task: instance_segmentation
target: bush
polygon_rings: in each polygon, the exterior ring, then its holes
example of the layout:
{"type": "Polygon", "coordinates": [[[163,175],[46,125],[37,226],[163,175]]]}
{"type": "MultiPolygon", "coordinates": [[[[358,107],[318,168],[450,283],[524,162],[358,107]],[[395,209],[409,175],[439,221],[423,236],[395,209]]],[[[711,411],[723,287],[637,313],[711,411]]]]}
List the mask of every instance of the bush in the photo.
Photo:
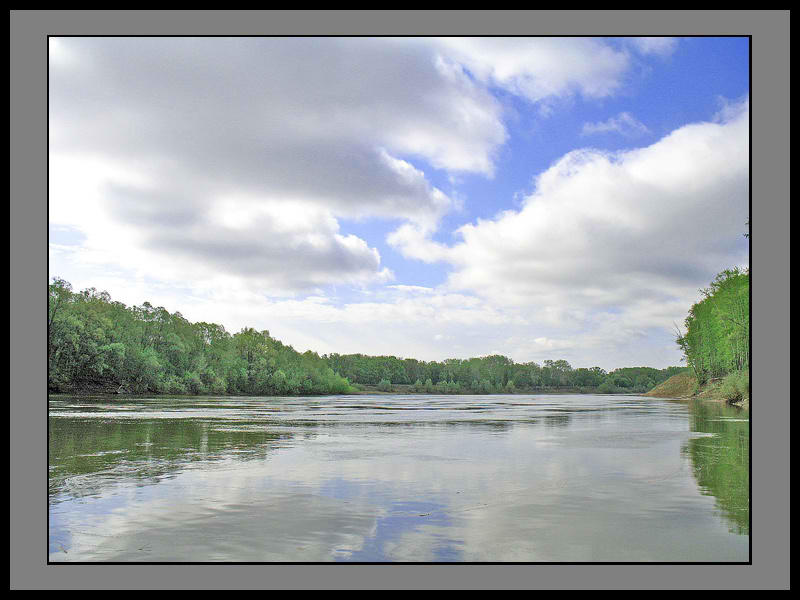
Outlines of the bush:
{"type": "Polygon", "coordinates": [[[598,392],[604,394],[614,394],[617,390],[613,377],[607,377],[603,382],[598,388],[598,392]]]}
{"type": "Polygon", "coordinates": [[[719,387],[719,394],[729,402],[739,402],[749,397],[749,371],[738,371],[729,374],[724,378],[719,387]]]}
{"type": "Polygon", "coordinates": [[[205,393],[206,388],[198,374],[194,372],[188,372],[184,374],[183,381],[186,390],[189,394],[198,395],[205,393]]]}
{"type": "Polygon", "coordinates": [[[226,394],[226,383],[224,379],[218,376],[216,376],[213,381],[209,384],[208,388],[209,392],[213,394],[218,396],[226,394]]]}
{"type": "Polygon", "coordinates": [[[185,395],[187,391],[186,387],[181,379],[174,375],[170,375],[164,382],[163,390],[165,394],[180,395],[185,395]]]}
{"type": "Polygon", "coordinates": [[[390,380],[384,378],[379,381],[378,386],[378,390],[387,392],[392,391],[392,385],[390,380]]]}

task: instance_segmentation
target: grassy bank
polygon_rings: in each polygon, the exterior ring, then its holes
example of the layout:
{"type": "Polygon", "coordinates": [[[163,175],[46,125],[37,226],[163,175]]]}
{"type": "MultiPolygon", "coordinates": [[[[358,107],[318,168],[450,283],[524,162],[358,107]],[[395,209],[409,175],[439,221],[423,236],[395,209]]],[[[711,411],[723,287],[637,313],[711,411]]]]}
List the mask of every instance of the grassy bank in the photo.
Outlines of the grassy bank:
{"type": "Polygon", "coordinates": [[[732,372],[721,379],[712,381],[701,389],[697,395],[699,398],[745,406],[749,406],[750,395],[749,392],[749,370],[732,372]]]}
{"type": "Polygon", "coordinates": [[[668,398],[689,398],[696,395],[698,388],[695,377],[689,374],[679,374],[673,376],[650,391],[643,395],[649,397],[668,398]]]}
{"type": "Polygon", "coordinates": [[[713,380],[702,386],[698,386],[696,379],[692,376],[687,374],[681,374],[673,376],[644,395],[649,397],[687,399],[696,397],[701,399],[718,402],[725,402],[742,406],[749,406],[749,370],[732,372],[723,378],[713,380]]]}

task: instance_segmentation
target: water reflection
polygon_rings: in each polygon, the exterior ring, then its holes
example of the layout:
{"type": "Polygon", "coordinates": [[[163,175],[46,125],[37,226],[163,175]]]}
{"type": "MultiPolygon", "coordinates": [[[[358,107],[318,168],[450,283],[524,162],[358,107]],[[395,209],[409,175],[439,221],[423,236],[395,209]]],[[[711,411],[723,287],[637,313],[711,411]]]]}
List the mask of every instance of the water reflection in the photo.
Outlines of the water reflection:
{"type": "Polygon", "coordinates": [[[737,407],[724,404],[692,402],[690,406],[691,417],[690,426],[692,431],[706,433],[711,435],[690,439],[683,451],[691,458],[693,473],[703,493],[715,498],[717,507],[728,523],[732,532],[748,536],[750,511],[749,498],[749,412],[737,407]]]}
{"type": "Polygon", "coordinates": [[[549,427],[564,427],[570,424],[571,416],[568,414],[564,414],[562,415],[546,415],[544,418],[544,423],[549,427]]]}
{"type": "Polygon", "coordinates": [[[193,464],[208,464],[234,456],[241,461],[263,458],[269,450],[292,438],[294,434],[261,428],[247,429],[235,422],[205,422],[192,419],[165,419],[151,420],[118,418],[108,419],[70,419],[49,417],[49,454],[50,458],[49,489],[52,503],[61,500],[60,492],[67,492],[74,497],[100,493],[100,488],[112,486],[121,482],[156,483],[166,475],[189,467],[193,464]]]}
{"type": "Polygon", "coordinates": [[[748,422],[730,418],[727,407],[700,407],[656,399],[604,396],[399,396],[262,399],[256,398],[184,399],[51,399],[50,409],[50,561],[92,561],[747,561],[747,529],[727,525],[742,518],[741,490],[747,490],[747,462],[731,466],[733,431],[739,431],[746,461],[748,422]]]}

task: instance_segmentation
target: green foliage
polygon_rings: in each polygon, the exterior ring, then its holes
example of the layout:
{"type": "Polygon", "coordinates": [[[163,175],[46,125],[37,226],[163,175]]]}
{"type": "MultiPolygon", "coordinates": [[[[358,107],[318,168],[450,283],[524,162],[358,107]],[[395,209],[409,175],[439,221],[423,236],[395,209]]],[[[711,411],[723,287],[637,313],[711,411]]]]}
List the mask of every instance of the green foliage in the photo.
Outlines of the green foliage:
{"type": "Polygon", "coordinates": [[[496,355],[466,359],[451,359],[427,362],[390,356],[371,356],[360,354],[344,355],[332,354],[324,357],[335,370],[352,382],[373,386],[384,380],[389,380],[394,385],[410,385],[415,392],[460,393],[471,393],[480,394],[567,389],[594,390],[601,386],[609,375],[614,375],[612,387],[605,386],[609,393],[644,393],[675,374],[683,371],[685,367],[672,367],[662,370],[646,367],[639,367],[618,369],[610,374],[599,367],[573,369],[566,360],[546,360],[543,367],[535,363],[516,363],[507,357],[496,355]]]}
{"type": "Polygon", "coordinates": [[[739,402],[745,399],[749,399],[749,371],[736,371],[726,376],[719,385],[719,395],[730,402],[735,403],[739,402]]]}
{"type": "Polygon", "coordinates": [[[750,497],[750,432],[749,413],[723,403],[690,402],[691,430],[713,435],[689,438],[682,451],[690,457],[693,472],[702,493],[711,496],[733,532],[745,535],[749,533],[750,497]]]}
{"type": "Polygon", "coordinates": [[[81,391],[183,394],[289,395],[294,394],[344,394],[355,391],[348,381],[334,372],[326,360],[312,352],[299,353],[271,337],[269,332],[246,328],[232,336],[220,325],[201,322],[192,324],[178,312],[172,313],[148,303],[131,307],[112,301],[107,293],[90,289],[75,293],[68,282],[55,277],[49,288],[48,311],[48,384],[51,391],[81,391]]]}
{"type": "Polygon", "coordinates": [[[659,370],[644,367],[619,369],[609,373],[598,367],[573,369],[567,360],[545,360],[543,367],[534,362],[518,363],[502,355],[428,362],[391,356],[380,356],[301,353],[271,337],[269,332],[246,328],[232,335],[221,325],[203,322],[191,323],[180,314],[147,303],[129,308],[93,288],[75,293],[69,283],[56,277],[49,287],[48,316],[48,382],[50,391],[110,392],[274,396],[356,393],[362,384],[389,392],[399,385],[412,386],[415,392],[450,394],[469,393],[508,393],[547,390],[593,390],[602,386],[610,392],[643,393],[682,369],[677,367],[659,370]]]}
{"type": "Polygon", "coordinates": [[[721,272],[707,289],[701,290],[704,298],[692,306],[685,321],[686,334],[678,334],[676,341],[683,352],[687,363],[694,373],[699,385],[721,378],[731,373],[749,369],[750,336],[749,271],[736,268],[721,272]]]}
{"type": "Polygon", "coordinates": [[[511,393],[515,391],[525,391],[571,389],[586,391],[596,390],[611,376],[610,382],[603,389],[608,393],[644,393],[673,375],[684,371],[686,367],[671,367],[661,370],[648,367],[621,368],[609,373],[599,367],[573,369],[566,360],[545,361],[543,368],[535,363],[514,363],[511,359],[497,355],[463,360],[451,358],[441,362],[425,362],[386,356],[374,357],[360,354],[350,355],[333,354],[325,357],[331,366],[352,381],[369,385],[374,385],[382,380],[389,380],[394,385],[410,385],[412,390],[417,392],[458,393],[511,393]],[[375,378],[381,373],[385,375],[380,379],[375,378]],[[423,385],[423,380],[431,382],[423,385]]]}
{"type": "Polygon", "coordinates": [[[183,395],[187,393],[187,388],[182,379],[174,375],[170,375],[163,384],[162,390],[163,388],[164,393],[172,395],[183,395]]]}
{"type": "Polygon", "coordinates": [[[617,392],[617,387],[614,382],[613,377],[607,377],[603,382],[598,388],[598,392],[606,394],[615,393],[617,392]]]}

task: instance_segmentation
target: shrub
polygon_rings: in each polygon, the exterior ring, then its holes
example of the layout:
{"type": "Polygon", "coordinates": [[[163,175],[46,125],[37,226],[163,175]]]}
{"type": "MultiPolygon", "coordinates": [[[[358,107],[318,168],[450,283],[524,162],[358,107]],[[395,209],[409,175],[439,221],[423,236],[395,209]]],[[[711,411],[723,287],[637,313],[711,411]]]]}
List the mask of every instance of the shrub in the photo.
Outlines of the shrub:
{"type": "Polygon", "coordinates": [[[617,390],[613,377],[607,377],[603,382],[598,388],[598,392],[605,394],[614,394],[617,390]]]}
{"type": "Polygon", "coordinates": [[[185,395],[187,391],[186,387],[181,379],[174,375],[169,375],[166,379],[163,386],[163,390],[166,394],[179,395],[185,395]]]}
{"type": "Polygon", "coordinates": [[[198,374],[194,372],[188,372],[184,374],[183,381],[186,392],[193,395],[205,394],[206,388],[198,374]]]}
{"type": "Polygon", "coordinates": [[[210,392],[214,395],[224,395],[226,392],[226,383],[224,379],[218,376],[215,376],[214,380],[209,384],[208,388],[210,392]]]}
{"type": "Polygon", "coordinates": [[[721,383],[719,387],[719,394],[729,402],[738,402],[749,397],[749,371],[736,371],[726,376],[721,383]]]}

